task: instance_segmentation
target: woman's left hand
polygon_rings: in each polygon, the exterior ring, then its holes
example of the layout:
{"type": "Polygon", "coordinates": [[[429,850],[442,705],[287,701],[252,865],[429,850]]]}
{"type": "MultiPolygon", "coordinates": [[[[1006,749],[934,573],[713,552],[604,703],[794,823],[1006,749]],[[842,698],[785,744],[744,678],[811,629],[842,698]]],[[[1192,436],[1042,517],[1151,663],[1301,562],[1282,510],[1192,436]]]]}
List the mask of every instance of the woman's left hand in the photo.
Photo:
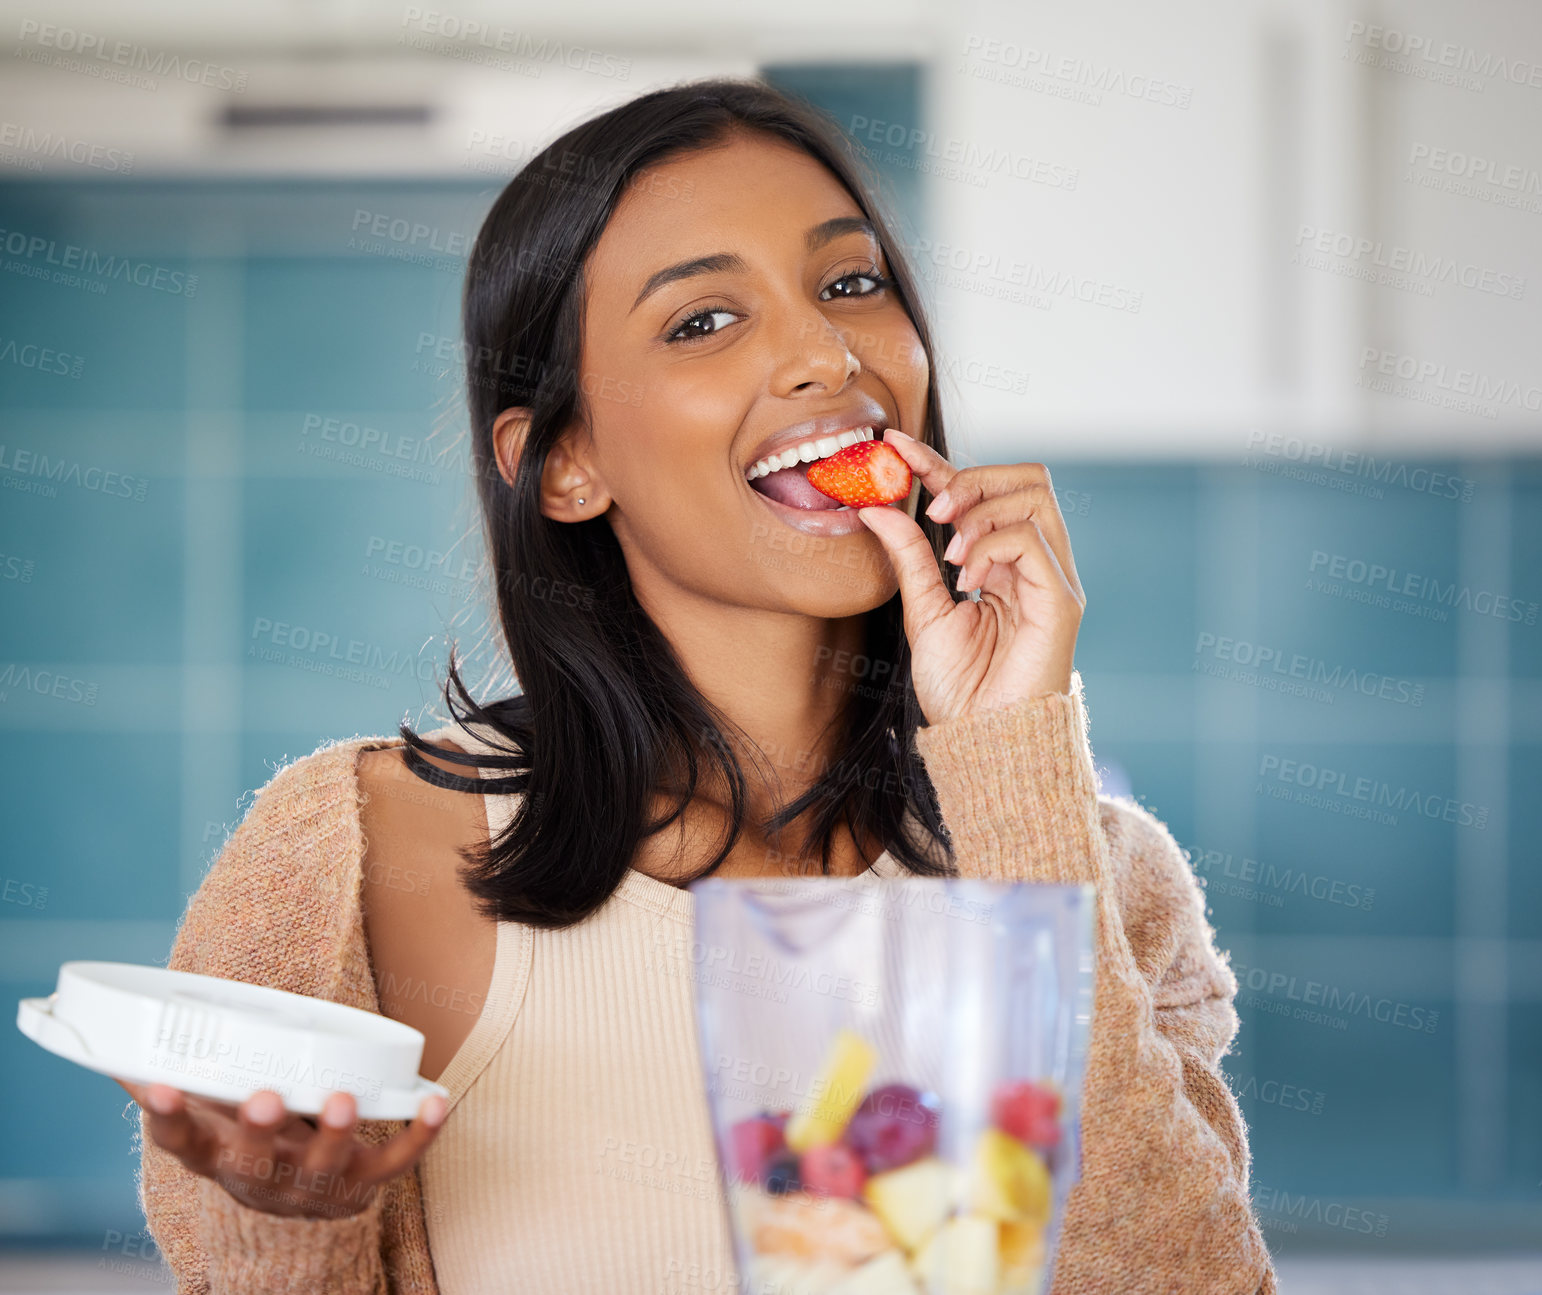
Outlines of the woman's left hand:
{"type": "Polygon", "coordinates": [[[931,448],[891,428],[883,435],[935,497],[926,514],[937,522],[952,522],[956,533],[944,558],[962,565],[959,589],[980,588],[980,599],[954,602],[921,527],[899,506],[867,507],[859,514],[887,550],[899,580],[916,695],[928,724],[1009,706],[1024,698],[1070,690],[1075,644],[1086,601],[1072,559],[1067,531],[1044,464],[983,465],[956,469],[931,448]]]}

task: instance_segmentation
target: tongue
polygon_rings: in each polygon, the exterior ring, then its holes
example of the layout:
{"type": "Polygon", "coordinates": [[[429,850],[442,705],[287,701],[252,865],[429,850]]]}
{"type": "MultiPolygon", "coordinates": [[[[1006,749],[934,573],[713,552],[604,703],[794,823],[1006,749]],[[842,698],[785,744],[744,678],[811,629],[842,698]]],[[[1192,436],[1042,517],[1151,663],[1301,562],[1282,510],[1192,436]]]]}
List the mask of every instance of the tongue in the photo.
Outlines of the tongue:
{"type": "Polygon", "coordinates": [[[790,507],[808,510],[833,510],[842,507],[839,502],[816,489],[807,479],[808,463],[801,463],[753,480],[751,487],[775,501],[790,507]]]}

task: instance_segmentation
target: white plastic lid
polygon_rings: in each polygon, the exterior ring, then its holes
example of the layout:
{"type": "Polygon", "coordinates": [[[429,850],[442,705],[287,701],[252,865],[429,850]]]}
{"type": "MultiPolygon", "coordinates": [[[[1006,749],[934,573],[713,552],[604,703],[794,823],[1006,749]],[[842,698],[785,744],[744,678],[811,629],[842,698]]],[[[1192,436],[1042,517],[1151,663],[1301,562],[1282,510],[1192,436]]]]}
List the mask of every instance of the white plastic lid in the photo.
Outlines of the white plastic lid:
{"type": "Polygon", "coordinates": [[[46,998],[20,999],[17,1023],[22,1032],[49,1051],[92,1070],[131,1082],[162,1083],[213,1100],[237,1104],[263,1088],[279,1092],[288,1112],[316,1116],[332,1091],[352,1092],[360,1119],[413,1119],[426,1096],[448,1094],[445,1088],[418,1075],[424,1041],[421,1031],[382,1015],[271,987],[151,966],[99,961],[72,961],[61,964],[55,992],[46,998]]]}

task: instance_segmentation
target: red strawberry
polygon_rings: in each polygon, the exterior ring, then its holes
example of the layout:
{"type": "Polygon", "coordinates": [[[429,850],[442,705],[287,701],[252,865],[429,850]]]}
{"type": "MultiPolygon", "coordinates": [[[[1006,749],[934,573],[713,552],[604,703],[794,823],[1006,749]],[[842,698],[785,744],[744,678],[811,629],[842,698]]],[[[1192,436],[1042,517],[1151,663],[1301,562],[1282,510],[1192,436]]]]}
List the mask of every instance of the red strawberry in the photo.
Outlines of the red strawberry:
{"type": "Polygon", "coordinates": [[[1059,1094],[1047,1084],[1038,1084],[1024,1079],[1000,1084],[992,1098],[992,1119],[998,1128],[1024,1143],[1041,1148],[1056,1146],[1060,1138],[1059,1117],[1061,1104],[1059,1094]]]}
{"type": "Polygon", "coordinates": [[[857,442],[824,459],[810,462],[806,473],[808,481],[822,493],[853,509],[876,505],[886,505],[907,497],[912,488],[912,469],[891,445],[879,440],[857,442]]]}
{"type": "Polygon", "coordinates": [[[782,1130],[775,1118],[764,1114],[735,1123],[730,1132],[730,1144],[734,1171],[741,1180],[752,1181],[760,1179],[766,1166],[777,1154],[786,1150],[782,1130]]]}

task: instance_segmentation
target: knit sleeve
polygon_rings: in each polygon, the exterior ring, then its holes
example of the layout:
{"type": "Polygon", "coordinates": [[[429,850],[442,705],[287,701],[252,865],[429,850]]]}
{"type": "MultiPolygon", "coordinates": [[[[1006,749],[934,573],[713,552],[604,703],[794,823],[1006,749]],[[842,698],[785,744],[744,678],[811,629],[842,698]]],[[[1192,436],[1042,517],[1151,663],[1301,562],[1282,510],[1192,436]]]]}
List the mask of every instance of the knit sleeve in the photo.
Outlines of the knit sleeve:
{"type": "MultiPolygon", "coordinates": [[[[350,872],[347,851],[360,849],[352,766],[339,778],[339,753],[322,750],[287,765],[266,784],[188,903],[167,963],[171,969],[213,975],[325,998],[334,980],[334,922],[350,872]]],[[[148,1228],[177,1279],[178,1295],[381,1295],[387,1288],[381,1253],[383,1187],[359,1213],[316,1219],[282,1217],[245,1205],[212,1180],[193,1173],[150,1139],[147,1114],[139,1109],[136,1145],[140,1152],[139,1193],[148,1228]]]]}
{"type": "Polygon", "coordinates": [[[1081,1176],[1068,1198],[1052,1283],[1056,1295],[1133,1289],[1213,1292],[1217,1295],[1276,1295],[1276,1275],[1249,1197],[1250,1158],[1243,1116],[1218,1066],[1238,1029],[1235,976],[1217,952],[1199,888],[1184,856],[1165,826],[1133,801],[1098,796],[1079,672],[1071,689],[920,729],[915,742],[935,788],[961,875],[995,879],[1096,885],[1094,1011],[1084,1085],[1081,1176]]]}

